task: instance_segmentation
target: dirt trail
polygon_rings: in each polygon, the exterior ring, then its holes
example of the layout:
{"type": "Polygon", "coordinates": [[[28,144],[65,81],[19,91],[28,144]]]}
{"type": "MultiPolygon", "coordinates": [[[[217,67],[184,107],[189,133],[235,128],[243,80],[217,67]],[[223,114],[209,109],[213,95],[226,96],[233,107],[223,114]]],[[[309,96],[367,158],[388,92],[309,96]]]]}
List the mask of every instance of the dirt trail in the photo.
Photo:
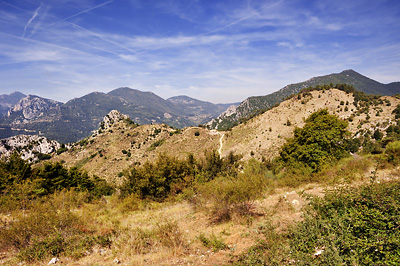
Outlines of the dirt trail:
{"type": "Polygon", "coordinates": [[[219,152],[220,157],[222,157],[222,151],[223,145],[223,141],[222,141],[225,134],[224,132],[221,136],[219,141],[220,145],[218,152],[219,152]]]}

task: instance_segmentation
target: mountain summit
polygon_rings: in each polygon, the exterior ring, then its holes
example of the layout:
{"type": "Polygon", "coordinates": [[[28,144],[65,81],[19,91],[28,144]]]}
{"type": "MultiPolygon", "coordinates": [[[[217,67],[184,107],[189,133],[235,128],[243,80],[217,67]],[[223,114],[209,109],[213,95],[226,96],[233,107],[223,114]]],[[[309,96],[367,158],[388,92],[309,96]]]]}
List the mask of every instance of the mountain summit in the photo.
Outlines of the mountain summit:
{"type": "Polygon", "coordinates": [[[26,97],[27,96],[19,92],[14,92],[8,95],[6,94],[0,95],[0,117],[5,115],[11,107],[19,102],[22,98],[26,97]]]}

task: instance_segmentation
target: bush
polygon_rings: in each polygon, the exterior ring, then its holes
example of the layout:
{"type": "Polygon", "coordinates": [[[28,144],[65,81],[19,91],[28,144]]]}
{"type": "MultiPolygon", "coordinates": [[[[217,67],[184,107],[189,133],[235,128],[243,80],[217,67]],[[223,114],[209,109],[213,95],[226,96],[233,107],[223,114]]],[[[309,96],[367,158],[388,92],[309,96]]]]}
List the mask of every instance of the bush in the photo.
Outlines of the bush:
{"type": "Polygon", "coordinates": [[[215,222],[220,222],[232,219],[235,216],[239,218],[253,214],[252,213],[253,201],[261,197],[263,193],[271,182],[270,174],[268,173],[263,165],[254,159],[250,160],[243,173],[239,173],[237,177],[227,176],[221,176],[209,182],[200,185],[196,188],[197,192],[195,196],[198,200],[195,204],[206,209],[215,222]]]}
{"type": "Polygon", "coordinates": [[[382,139],[383,135],[383,133],[378,129],[376,129],[373,134],[373,138],[376,140],[378,140],[378,141],[382,139]]]}
{"type": "Polygon", "coordinates": [[[113,239],[113,248],[115,252],[123,253],[128,256],[140,254],[146,254],[150,252],[154,246],[155,242],[153,233],[149,230],[145,230],[137,227],[132,229],[128,228],[120,229],[117,235],[113,239]]]}
{"type": "Polygon", "coordinates": [[[126,196],[130,194],[136,194],[140,199],[149,198],[156,200],[162,200],[169,196],[171,192],[176,194],[180,192],[191,183],[194,178],[194,174],[196,170],[195,162],[190,157],[186,160],[179,160],[174,157],[170,157],[165,154],[160,154],[154,164],[148,161],[140,167],[134,166],[127,170],[125,175],[127,179],[121,187],[122,196],[126,196]]]}
{"type": "Polygon", "coordinates": [[[41,167],[35,170],[33,174],[33,178],[40,180],[40,187],[37,191],[38,195],[42,195],[41,196],[53,193],[57,190],[61,190],[65,188],[75,188],[78,190],[83,191],[87,190],[90,191],[94,189],[94,184],[93,182],[86,172],[81,172],[78,168],[74,167],[67,169],[59,162],[56,163],[46,163],[41,167]]]}
{"type": "Polygon", "coordinates": [[[145,254],[149,253],[154,249],[158,249],[160,246],[171,250],[175,253],[178,253],[180,249],[185,248],[185,241],[184,236],[179,227],[176,221],[166,219],[162,219],[154,228],[144,229],[138,227],[121,229],[113,239],[113,249],[118,252],[130,256],[138,254],[145,254]]]}
{"type": "Polygon", "coordinates": [[[165,139],[160,139],[162,140],[158,140],[152,144],[151,145],[148,149],[148,151],[150,151],[154,150],[158,147],[160,147],[163,143],[164,145],[165,139]]]}
{"type": "Polygon", "coordinates": [[[303,221],[299,222],[285,232],[279,232],[268,222],[257,230],[261,236],[257,244],[252,247],[245,253],[240,256],[237,265],[288,265],[292,264],[299,265],[398,265],[400,261],[400,220],[398,219],[400,211],[400,181],[391,181],[382,184],[374,183],[356,188],[343,187],[338,189],[327,191],[324,198],[308,198],[310,204],[305,210],[303,221]]]}
{"type": "Polygon", "coordinates": [[[400,224],[398,217],[400,210],[400,185],[398,181],[381,184],[373,184],[359,188],[347,188],[329,191],[323,199],[313,199],[303,222],[299,224],[290,236],[293,258],[305,264],[316,264],[313,255],[318,248],[324,251],[318,258],[318,264],[372,265],[395,265],[400,263],[400,232],[398,228],[400,224]]]}
{"type": "Polygon", "coordinates": [[[328,114],[327,109],[323,109],[313,113],[306,119],[306,123],[303,128],[295,128],[294,133],[294,137],[288,140],[286,144],[284,144],[280,153],[280,159],[287,164],[300,162],[310,167],[315,171],[318,171],[326,165],[334,162],[348,155],[348,153],[345,149],[344,141],[350,133],[346,130],[348,123],[345,121],[341,120],[336,116],[328,114]]]}
{"type": "Polygon", "coordinates": [[[400,141],[396,141],[388,144],[385,151],[385,154],[388,162],[395,164],[393,165],[398,165],[400,162],[400,141]]]}
{"type": "Polygon", "coordinates": [[[157,224],[154,230],[156,237],[161,244],[163,246],[176,252],[181,248],[185,246],[185,239],[183,234],[180,229],[178,224],[176,221],[172,221],[167,219],[163,219],[163,221],[157,224]]]}

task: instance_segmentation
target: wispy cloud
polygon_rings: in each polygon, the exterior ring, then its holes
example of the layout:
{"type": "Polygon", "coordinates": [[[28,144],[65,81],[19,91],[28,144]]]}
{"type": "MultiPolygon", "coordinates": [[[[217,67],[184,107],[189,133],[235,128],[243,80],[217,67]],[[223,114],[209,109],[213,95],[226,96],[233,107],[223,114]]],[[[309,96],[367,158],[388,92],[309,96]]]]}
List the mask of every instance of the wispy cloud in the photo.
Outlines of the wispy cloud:
{"type": "Polygon", "coordinates": [[[217,28],[204,33],[205,34],[210,34],[216,32],[218,32],[233,26],[242,22],[258,16],[263,12],[276,6],[280,4],[286,0],[279,0],[281,1],[277,1],[271,4],[266,4],[259,9],[257,10],[252,10],[249,14],[242,17],[225,25],[221,26],[217,28]]]}
{"type": "Polygon", "coordinates": [[[45,27],[50,27],[58,23],[60,23],[71,19],[80,15],[84,14],[93,10],[104,6],[113,2],[115,0],[110,0],[95,6],[93,6],[80,12],[76,13],[72,15],[57,21],[45,27]]]}
{"type": "Polygon", "coordinates": [[[299,82],[317,75],[322,75],[351,68],[374,77],[383,78],[382,82],[395,81],[400,71],[399,40],[396,27],[400,20],[397,12],[400,7],[399,1],[375,2],[368,5],[366,0],[349,1],[301,0],[198,1],[194,0],[135,0],[135,4],[125,4],[134,0],[106,1],[96,0],[74,0],[75,5],[67,1],[29,0],[9,4],[0,3],[0,39],[0,78],[3,88],[29,88],[42,91],[33,92],[49,97],[58,90],[60,96],[54,98],[65,101],[72,97],[81,96],[94,90],[107,91],[120,86],[129,86],[143,90],[150,90],[164,97],[183,94],[215,102],[239,101],[251,95],[266,95],[290,83],[299,82]]]}
{"type": "Polygon", "coordinates": [[[37,17],[39,14],[39,12],[42,7],[41,4],[34,12],[32,16],[27,23],[24,28],[24,30],[22,36],[23,37],[25,37],[26,32],[28,28],[31,24],[37,17]]]}

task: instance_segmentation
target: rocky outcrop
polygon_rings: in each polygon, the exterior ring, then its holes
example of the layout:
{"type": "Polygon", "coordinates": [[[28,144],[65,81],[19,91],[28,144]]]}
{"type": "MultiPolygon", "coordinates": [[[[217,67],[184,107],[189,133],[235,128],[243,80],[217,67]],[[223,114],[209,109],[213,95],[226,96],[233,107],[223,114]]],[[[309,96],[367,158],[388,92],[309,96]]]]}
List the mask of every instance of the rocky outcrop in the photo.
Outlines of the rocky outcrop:
{"type": "Polygon", "coordinates": [[[129,119],[129,116],[127,115],[122,114],[118,111],[116,110],[112,110],[104,117],[100,127],[102,129],[107,129],[111,127],[114,123],[119,121],[129,119]]]}
{"type": "Polygon", "coordinates": [[[0,158],[6,158],[15,152],[18,152],[21,156],[22,159],[31,161],[32,162],[38,160],[40,155],[47,154],[52,154],[61,148],[62,145],[56,141],[48,139],[44,137],[35,135],[20,135],[0,140],[0,158]]]}
{"type": "Polygon", "coordinates": [[[220,125],[222,121],[227,120],[235,120],[235,119],[237,112],[237,106],[233,105],[230,106],[230,107],[216,118],[213,119],[204,125],[210,127],[208,128],[219,129],[219,125],[220,125]]]}

